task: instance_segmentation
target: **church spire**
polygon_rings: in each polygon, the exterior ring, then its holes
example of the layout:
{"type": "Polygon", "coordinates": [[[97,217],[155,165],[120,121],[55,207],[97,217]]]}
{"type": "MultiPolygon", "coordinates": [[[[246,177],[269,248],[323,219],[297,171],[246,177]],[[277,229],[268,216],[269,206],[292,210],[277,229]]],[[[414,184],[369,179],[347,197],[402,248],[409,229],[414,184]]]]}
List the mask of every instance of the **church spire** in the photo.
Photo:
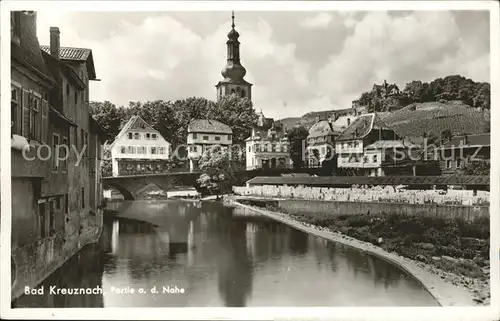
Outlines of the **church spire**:
{"type": "Polygon", "coordinates": [[[226,66],[221,71],[221,75],[225,78],[217,84],[217,97],[219,98],[228,94],[234,94],[251,99],[251,84],[244,80],[244,76],[246,75],[246,70],[242,65],[240,59],[240,49],[239,34],[235,29],[235,18],[234,11],[231,12],[231,29],[227,35],[227,39],[226,43],[227,49],[226,66]]]}

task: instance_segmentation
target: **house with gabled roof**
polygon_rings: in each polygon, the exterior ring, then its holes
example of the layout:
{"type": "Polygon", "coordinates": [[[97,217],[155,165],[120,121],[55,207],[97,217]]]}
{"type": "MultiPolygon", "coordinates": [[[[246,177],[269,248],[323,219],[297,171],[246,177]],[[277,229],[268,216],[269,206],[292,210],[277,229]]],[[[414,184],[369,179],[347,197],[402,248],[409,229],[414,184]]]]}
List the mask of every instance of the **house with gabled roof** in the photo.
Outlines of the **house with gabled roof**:
{"type": "Polygon", "coordinates": [[[171,152],[171,144],[155,129],[139,116],[136,115],[131,117],[121,130],[109,148],[111,152],[113,176],[118,176],[142,173],[155,173],[164,172],[169,169],[169,163],[171,152]]]}
{"type": "Polygon", "coordinates": [[[247,170],[250,170],[262,168],[286,168],[292,166],[292,161],[290,157],[289,143],[284,126],[279,122],[274,121],[274,119],[265,117],[261,110],[257,123],[252,129],[251,136],[245,140],[246,146],[246,166],[247,170]]]}
{"type": "Polygon", "coordinates": [[[188,128],[187,142],[188,148],[188,157],[190,165],[190,171],[198,170],[198,162],[202,155],[208,148],[219,147],[223,149],[229,148],[232,144],[232,129],[227,125],[215,120],[209,119],[194,119],[189,123],[188,128]]]}
{"type": "Polygon", "coordinates": [[[340,168],[350,168],[361,174],[365,174],[365,164],[367,160],[365,157],[365,147],[373,144],[378,141],[394,141],[400,139],[396,133],[384,123],[376,113],[371,113],[358,116],[346,129],[342,131],[335,141],[335,150],[338,156],[336,165],[340,168]]]}

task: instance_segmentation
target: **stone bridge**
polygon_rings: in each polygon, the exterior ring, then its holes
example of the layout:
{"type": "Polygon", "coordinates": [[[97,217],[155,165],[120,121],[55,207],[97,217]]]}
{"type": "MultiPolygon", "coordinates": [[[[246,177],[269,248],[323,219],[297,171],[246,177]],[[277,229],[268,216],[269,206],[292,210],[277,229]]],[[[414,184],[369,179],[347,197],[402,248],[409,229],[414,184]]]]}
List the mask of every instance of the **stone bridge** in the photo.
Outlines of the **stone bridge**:
{"type": "MultiPolygon", "coordinates": [[[[119,191],[123,196],[125,200],[132,200],[136,199],[138,194],[148,185],[153,184],[166,191],[181,187],[194,187],[198,192],[203,192],[197,181],[201,173],[199,172],[174,172],[172,173],[150,174],[131,175],[114,177],[106,177],[102,178],[103,188],[108,189],[112,187],[119,191]]],[[[243,170],[235,173],[236,179],[236,185],[242,185],[248,180],[258,176],[281,176],[282,174],[303,173],[321,175],[325,171],[321,168],[303,168],[299,169],[283,168],[268,168],[270,169],[243,170]]]]}

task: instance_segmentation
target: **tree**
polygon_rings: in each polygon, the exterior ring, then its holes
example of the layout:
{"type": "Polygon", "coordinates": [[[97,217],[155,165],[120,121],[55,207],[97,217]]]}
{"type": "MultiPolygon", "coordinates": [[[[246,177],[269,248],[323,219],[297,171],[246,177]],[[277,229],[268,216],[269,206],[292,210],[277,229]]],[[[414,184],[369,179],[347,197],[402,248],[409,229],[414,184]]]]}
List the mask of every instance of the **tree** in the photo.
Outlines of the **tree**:
{"type": "Polygon", "coordinates": [[[489,176],[490,174],[490,161],[486,160],[474,160],[468,163],[467,163],[464,170],[464,174],[467,175],[482,175],[489,176]]]}
{"type": "Polygon", "coordinates": [[[111,152],[107,146],[105,146],[103,152],[103,156],[104,156],[101,163],[101,173],[102,177],[111,177],[112,175],[112,167],[111,152]]]}
{"type": "Polygon", "coordinates": [[[210,119],[219,121],[229,126],[233,131],[233,144],[245,144],[245,139],[251,135],[252,129],[256,124],[258,116],[253,108],[252,102],[247,98],[241,98],[233,94],[224,96],[214,105],[209,108],[207,116],[210,119]]]}
{"type": "Polygon", "coordinates": [[[112,103],[108,101],[101,102],[91,101],[89,104],[89,109],[90,113],[101,127],[108,133],[110,137],[116,137],[121,129],[122,122],[128,120],[128,117],[126,120],[126,113],[123,107],[118,108],[112,103]]]}
{"type": "Polygon", "coordinates": [[[202,173],[197,180],[201,187],[208,189],[209,192],[218,196],[222,193],[229,190],[236,181],[236,177],[235,175],[236,169],[234,163],[231,161],[230,154],[227,150],[222,150],[219,148],[207,148],[203,154],[199,161],[199,167],[202,173]]]}
{"type": "Polygon", "coordinates": [[[450,140],[452,137],[452,133],[450,129],[446,129],[442,131],[441,136],[441,142],[443,143],[450,140]]]}
{"type": "Polygon", "coordinates": [[[297,125],[292,128],[287,132],[287,136],[290,143],[290,156],[292,160],[294,168],[302,168],[304,160],[303,158],[304,150],[303,151],[304,146],[304,142],[308,135],[308,131],[301,125],[297,125]]]}

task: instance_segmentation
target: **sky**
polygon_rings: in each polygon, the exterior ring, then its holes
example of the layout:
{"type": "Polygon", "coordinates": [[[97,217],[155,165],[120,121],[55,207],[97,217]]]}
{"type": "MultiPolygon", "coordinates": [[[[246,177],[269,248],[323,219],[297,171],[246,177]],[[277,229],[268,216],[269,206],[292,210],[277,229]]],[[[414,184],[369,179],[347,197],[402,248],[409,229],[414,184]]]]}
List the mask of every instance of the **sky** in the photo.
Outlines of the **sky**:
{"type": "MultiPolygon", "coordinates": [[[[405,83],[415,80],[430,81],[436,78],[456,74],[478,81],[490,81],[489,11],[323,11],[319,12],[237,11],[235,15],[236,30],[240,33],[241,64],[248,70],[245,79],[253,84],[252,99],[255,109],[273,118],[296,117],[311,111],[349,108],[362,92],[370,90],[374,83],[396,83],[403,90],[405,83]]],[[[216,100],[215,84],[223,78],[220,73],[226,62],[226,39],[231,26],[231,12],[56,12],[38,11],[37,32],[40,44],[49,44],[49,26],[55,26],[60,28],[61,45],[92,49],[98,82],[91,82],[90,99],[97,101],[109,100],[115,104],[127,106],[129,101],[173,100],[196,96],[216,100]]]]}

